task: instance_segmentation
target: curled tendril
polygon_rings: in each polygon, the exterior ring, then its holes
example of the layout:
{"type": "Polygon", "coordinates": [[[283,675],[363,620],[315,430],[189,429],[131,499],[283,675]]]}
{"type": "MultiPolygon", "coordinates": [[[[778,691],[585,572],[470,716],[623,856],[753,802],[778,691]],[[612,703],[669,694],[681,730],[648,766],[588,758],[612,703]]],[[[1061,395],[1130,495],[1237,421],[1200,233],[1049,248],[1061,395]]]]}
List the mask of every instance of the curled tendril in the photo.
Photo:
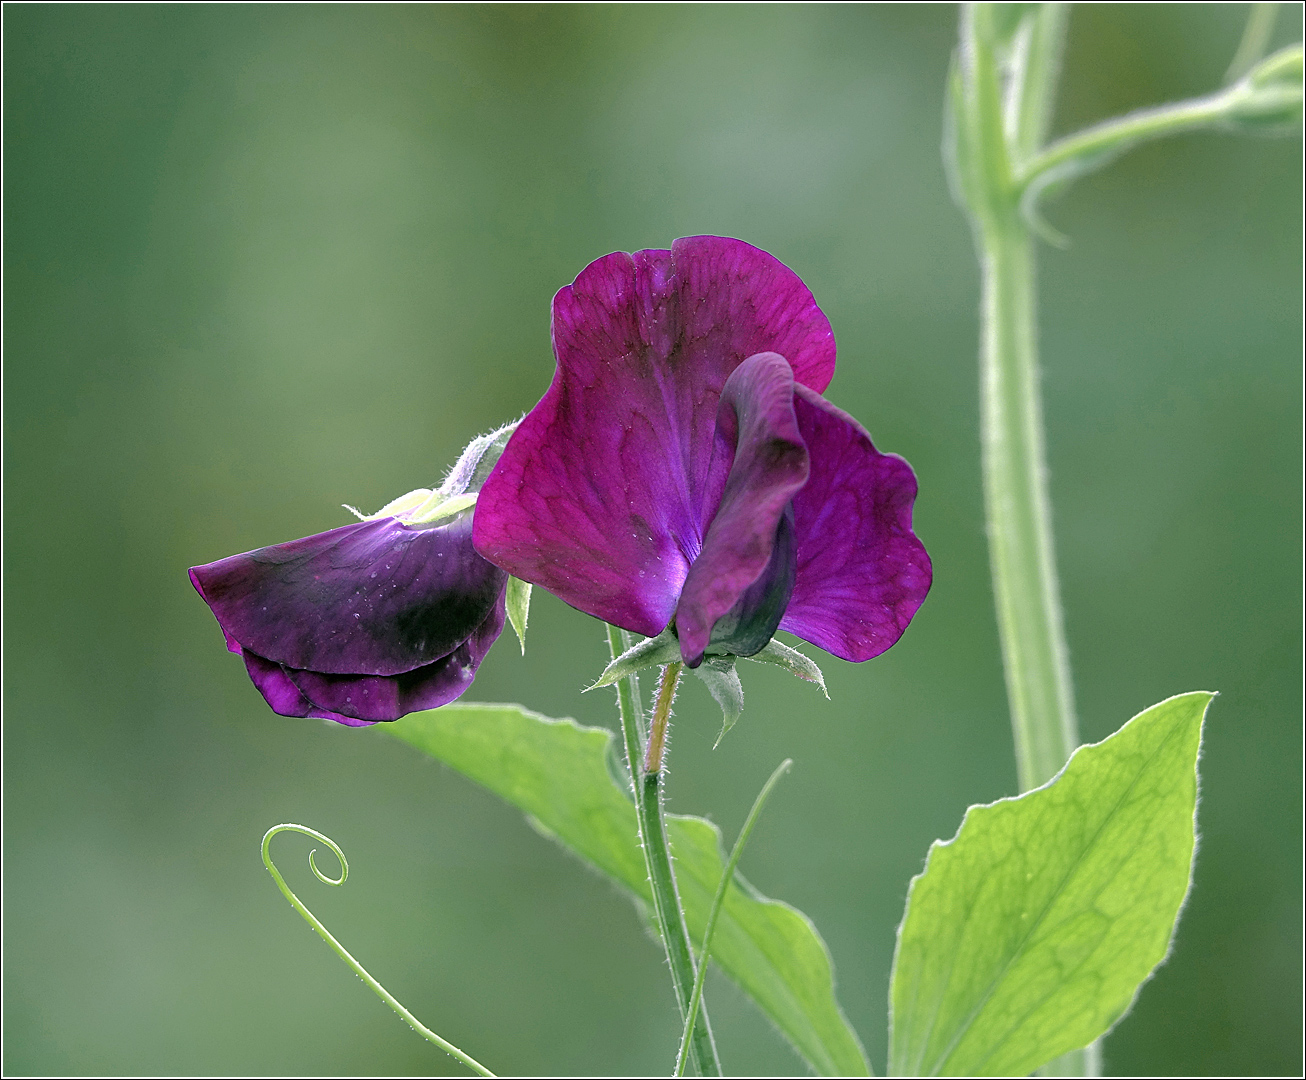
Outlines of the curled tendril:
{"type": "Polygon", "coordinates": [[[473,1058],[422,1024],[372,976],[359,963],[306,907],[288,886],[271,858],[270,845],[272,838],[279,833],[287,831],[297,832],[317,840],[326,845],[337,858],[340,866],[340,877],[333,878],[323,873],[315,862],[316,849],[311,850],[308,859],[309,865],[316,878],[323,883],[334,886],[341,886],[348,878],[348,864],[342,849],[329,837],[313,829],[294,823],[283,823],[269,829],[264,835],[261,848],[263,861],[280,890],[294,908],[367,985],[419,1034],[481,1076],[491,1077],[495,1075],[473,1058]]]}
{"type": "Polygon", "coordinates": [[[341,886],[348,878],[348,863],[343,851],[332,839],[313,829],[293,823],[284,823],[270,829],[265,833],[262,844],[262,854],[265,865],[279,882],[283,880],[272,861],[270,855],[270,841],[276,835],[284,831],[295,831],[318,840],[327,845],[338,860],[341,870],[339,879],[326,876],[318,867],[315,861],[316,848],[311,850],[308,857],[310,868],[319,881],[332,886],[341,886]]]}

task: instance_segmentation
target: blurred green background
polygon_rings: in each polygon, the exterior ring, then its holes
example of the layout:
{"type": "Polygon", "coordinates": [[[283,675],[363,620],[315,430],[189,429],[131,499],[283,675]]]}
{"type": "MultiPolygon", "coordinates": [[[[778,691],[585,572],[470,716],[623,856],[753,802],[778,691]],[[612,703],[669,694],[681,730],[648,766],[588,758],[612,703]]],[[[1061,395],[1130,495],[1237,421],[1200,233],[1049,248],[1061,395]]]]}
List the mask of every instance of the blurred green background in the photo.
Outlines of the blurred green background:
{"type": "MultiPolygon", "coordinates": [[[[796,759],[743,860],[749,879],[811,915],[832,949],[844,1007],[880,1068],[889,966],[906,887],[932,840],[953,835],[966,805],[1016,791],[987,567],[978,460],[975,257],[940,167],[942,84],[956,32],[953,7],[6,6],[4,11],[5,1073],[456,1073],[355,980],[277,895],[257,856],[263,830],[286,819],[327,831],[349,853],[354,877],[339,891],[311,882],[298,838],[278,849],[291,884],[384,983],[425,1021],[502,1073],[664,1073],[679,1029],[664,962],[628,902],[489,795],[377,731],[277,718],[265,707],[186,578],[186,566],[346,523],[342,502],[368,508],[437,479],[469,437],[531,407],[549,383],[549,298],[594,258],[707,231],[767,248],[801,275],[833,322],[841,364],[828,395],[918,470],[917,528],[935,560],[934,592],[897,648],[860,667],[822,656],[833,703],[773,670],[750,667],[745,718],[714,753],[718,716],[697,682],[681,695],[670,778],[671,809],[709,814],[733,837],[757,788],[784,755],[796,759]]],[[[1180,690],[1218,689],[1204,749],[1197,878],[1170,958],[1105,1046],[1109,1071],[1138,1074],[1300,1073],[1300,143],[1204,134],[1145,147],[1076,186],[1049,214],[1074,245],[1042,256],[1044,381],[1060,565],[1084,737],[1099,740],[1141,709],[1180,690]]],[[[1072,20],[1057,130],[1217,86],[1239,40],[1247,5],[1077,7],[1072,20]]],[[[508,638],[487,659],[471,695],[612,725],[611,697],[579,694],[605,659],[599,624],[538,593],[525,660],[508,638]]],[[[731,985],[713,976],[707,997],[729,1071],[784,1074],[803,1067],[731,985]]],[[[1277,43],[1301,36],[1298,8],[1282,14],[1277,43]]]]}

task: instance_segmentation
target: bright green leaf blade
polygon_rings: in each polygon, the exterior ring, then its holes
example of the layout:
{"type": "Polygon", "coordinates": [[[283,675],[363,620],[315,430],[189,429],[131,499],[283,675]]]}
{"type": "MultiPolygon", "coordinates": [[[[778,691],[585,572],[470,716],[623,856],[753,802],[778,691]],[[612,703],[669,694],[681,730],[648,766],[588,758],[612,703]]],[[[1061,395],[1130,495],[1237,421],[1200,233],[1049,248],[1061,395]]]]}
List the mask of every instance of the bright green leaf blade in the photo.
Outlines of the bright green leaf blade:
{"type": "Polygon", "coordinates": [[[1188,889],[1195,842],[1196,768],[1203,716],[1213,694],[1199,692],[1175,696],[1141,713],[1105,741],[1078,749],[1062,772],[1045,786],[1019,797],[969,809],[954,840],[933,844],[924,871],[912,881],[895,957],[891,988],[890,1075],[1022,1075],[1101,1036],[1128,1011],[1143,981],[1166,956],[1178,914],[1188,889]]]}
{"type": "MultiPolygon", "coordinates": [[[[407,716],[384,729],[500,795],[530,816],[548,834],[648,903],[652,902],[632,803],[612,778],[606,762],[611,735],[606,729],[581,727],[572,720],[551,720],[516,705],[458,704],[407,716]]],[[[823,1075],[869,1075],[863,1050],[834,997],[832,966],[825,945],[808,918],[786,904],[762,897],[736,874],[717,925],[711,957],[755,1002],[817,1072],[823,1075]]],[[[701,818],[668,815],[668,832],[676,863],[677,880],[692,940],[701,942],[712,899],[725,864],[719,829],[701,818]]]]}
{"type": "Polygon", "coordinates": [[[507,615],[519,641],[523,656],[525,652],[525,633],[527,628],[532,585],[515,577],[510,576],[506,588],[505,599],[507,615]]]}

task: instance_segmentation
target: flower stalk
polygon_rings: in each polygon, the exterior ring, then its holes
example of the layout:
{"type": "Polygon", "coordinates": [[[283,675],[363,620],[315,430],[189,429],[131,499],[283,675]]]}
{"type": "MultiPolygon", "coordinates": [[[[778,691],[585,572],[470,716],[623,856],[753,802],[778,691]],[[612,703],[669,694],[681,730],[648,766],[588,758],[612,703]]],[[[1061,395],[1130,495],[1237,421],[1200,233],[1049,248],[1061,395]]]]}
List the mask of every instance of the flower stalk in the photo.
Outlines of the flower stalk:
{"type": "MultiPolygon", "coordinates": [[[[665,829],[661,786],[666,730],[681,665],[673,664],[665,668],[646,748],[642,726],[642,707],[637,674],[624,677],[617,681],[619,715],[637,815],[641,843],[651,887],[655,919],[665,947],[683,1023],[688,1018],[696,980],[694,957],[675,881],[665,829]],[[654,739],[660,744],[656,757],[652,756],[654,739]]],[[[700,1001],[688,1052],[695,1068],[701,1076],[722,1076],[722,1072],[706,1010],[700,1001]]],[[[628,632],[609,625],[607,629],[610,653],[613,660],[632,645],[628,632]]]]}
{"type": "Polygon", "coordinates": [[[675,696],[682,667],[681,663],[675,662],[665,666],[662,670],[661,681],[649,732],[647,747],[644,759],[644,771],[646,775],[656,775],[661,773],[671,709],[675,696]]]}

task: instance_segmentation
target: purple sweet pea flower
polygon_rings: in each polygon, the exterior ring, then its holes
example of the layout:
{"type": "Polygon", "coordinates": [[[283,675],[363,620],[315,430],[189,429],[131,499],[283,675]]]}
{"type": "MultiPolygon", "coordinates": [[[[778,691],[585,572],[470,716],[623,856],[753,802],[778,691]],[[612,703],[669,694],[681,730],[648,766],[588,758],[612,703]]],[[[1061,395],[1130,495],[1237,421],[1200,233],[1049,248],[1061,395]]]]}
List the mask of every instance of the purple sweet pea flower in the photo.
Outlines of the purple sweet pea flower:
{"type": "Polygon", "coordinates": [[[507,573],[480,557],[472,547],[472,516],[465,508],[506,439],[508,428],[474,441],[439,492],[414,491],[368,519],[305,538],[237,555],[189,570],[190,580],[218,619],[230,651],[242,656],[251,679],[274,711],[284,716],[325,718],[354,727],[395,720],[409,712],[434,708],[458,698],[471,684],[481,661],[504,628],[507,573]]]}
{"type": "Polygon", "coordinates": [[[599,619],[652,638],[673,623],[684,663],[695,668],[708,651],[746,656],[762,650],[778,626],[844,659],[863,662],[896,643],[930,589],[931,561],[910,526],[917,481],[905,460],[878,452],[859,423],[821,397],[835,370],[835,345],[828,321],[799,277],[769,254],[735,239],[704,236],[679,239],[667,250],[613,253],[592,263],[554,298],[552,331],[557,367],[550,389],[519,426],[480,493],[473,531],[475,547],[487,559],[599,619]]]}

